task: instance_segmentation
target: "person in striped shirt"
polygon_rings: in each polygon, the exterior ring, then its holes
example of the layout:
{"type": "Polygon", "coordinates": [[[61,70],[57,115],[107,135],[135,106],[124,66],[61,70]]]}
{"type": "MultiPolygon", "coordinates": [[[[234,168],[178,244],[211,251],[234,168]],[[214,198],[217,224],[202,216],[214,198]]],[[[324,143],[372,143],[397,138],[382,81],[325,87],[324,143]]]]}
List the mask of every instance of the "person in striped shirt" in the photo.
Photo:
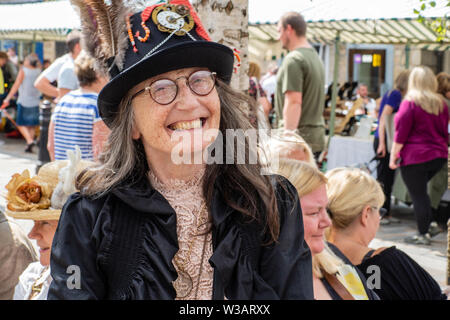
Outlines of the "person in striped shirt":
{"type": "Polygon", "coordinates": [[[79,89],[71,91],[60,100],[53,111],[49,127],[48,148],[51,160],[62,160],[66,159],[66,150],[74,150],[77,144],[82,152],[82,158],[88,160],[94,160],[100,152],[103,144],[107,137],[109,130],[101,119],[97,106],[97,100],[98,94],[106,83],[106,79],[95,72],[93,68],[94,60],[86,54],[83,51],[75,61],[75,71],[80,85],[79,89]]]}

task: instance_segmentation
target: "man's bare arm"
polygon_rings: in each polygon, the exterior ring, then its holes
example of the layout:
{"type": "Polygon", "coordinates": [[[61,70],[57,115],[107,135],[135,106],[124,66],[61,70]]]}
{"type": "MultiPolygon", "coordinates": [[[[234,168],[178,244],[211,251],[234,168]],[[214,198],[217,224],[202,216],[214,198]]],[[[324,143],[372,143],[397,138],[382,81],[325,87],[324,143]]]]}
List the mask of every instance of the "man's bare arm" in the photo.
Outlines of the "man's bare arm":
{"type": "Polygon", "coordinates": [[[300,121],[302,108],[302,93],[295,91],[286,91],[285,96],[283,112],[284,129],[289,130],[296,130],[300,121]]]}
{"type": "Polygon", "coordinates": [[[41,74],[36,80],[34,83],[35,88],[39,90],[42,93],[48,96],[55,98],[58,96],[58,91],[56,87],[52,85],[48,79],[44,76],[41,74]]]}

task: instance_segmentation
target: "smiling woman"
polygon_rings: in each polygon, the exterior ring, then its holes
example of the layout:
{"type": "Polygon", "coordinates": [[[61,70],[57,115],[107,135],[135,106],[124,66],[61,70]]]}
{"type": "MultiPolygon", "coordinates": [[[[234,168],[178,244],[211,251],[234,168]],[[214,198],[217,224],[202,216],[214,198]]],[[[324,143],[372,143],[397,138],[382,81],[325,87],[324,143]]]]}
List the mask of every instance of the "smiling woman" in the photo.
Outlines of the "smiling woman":
{"type": "MultiPolygon", "coordinates": [[[[190,158],[200,154],[231,152],[226,157],[238,158],[238,147],[228,151],[226,130],[252,129],[245,112],[249,99],[229,86],[234,62],[234,53],[229,47],[211,41],[188,0],[177,0],[151,6],[138,13],[128,13],[119,1],[112,1],[110,7],[100,1],[75,1],[81,12],[86,47],[112,79],[100,93],[98,101],[101,116],[112,132],[98,164],[79,175],[77,183],[80,192],[71,196],[63,210],[51,258],[53,282],[49,294],[50,299],[312,299],[311,255],[304,241],[300,206],[296,192],[292,185],[283,177],[261,175],[261,163],[225,164],[203,160],[197,163],[176,163],[173,158],[180,135],[188,147],[183,150],[190,158]],[[79,266],[81,274],[80,290],[68,290],[66,268],[71,265],[79,266]],[[98,31],[108,29],[91,27],[104,22],[105,11],[116,14],[113,38],[98,31]],[[96,40],[106,41],[104,48],[112,49],[99,53],[96,40]],[[92,11],[96,17],[94,25],[90,23],[92,11]],[[219,134],[226,140],[216,139],[219,134]]],[[[246,155],[255,152],[248,142],[243,150],[246,155]]]]}

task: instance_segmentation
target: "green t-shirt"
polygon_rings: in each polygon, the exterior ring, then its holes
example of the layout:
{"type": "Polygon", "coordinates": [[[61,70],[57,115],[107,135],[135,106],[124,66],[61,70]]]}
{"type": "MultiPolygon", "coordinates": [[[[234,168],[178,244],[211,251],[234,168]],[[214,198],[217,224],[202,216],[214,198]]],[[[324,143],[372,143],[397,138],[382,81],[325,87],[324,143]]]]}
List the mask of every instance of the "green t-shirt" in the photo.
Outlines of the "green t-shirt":
{"type": "Polygon", "coordinates": [[[312,148],[314,153],[323,150],[325,145],[325,131],[323,114],[325,97],[325,74],[323,64],[314,48],[299,48],[290,52],[284,59],[277,75],[277,87],[275,95],[275,108],[278,128],[282,126],[282,120],[284,104],[284,95],[286,91],[296,91],[302,93],[302,107],[301,116],[298,128],[300,134],[312,148]]]}

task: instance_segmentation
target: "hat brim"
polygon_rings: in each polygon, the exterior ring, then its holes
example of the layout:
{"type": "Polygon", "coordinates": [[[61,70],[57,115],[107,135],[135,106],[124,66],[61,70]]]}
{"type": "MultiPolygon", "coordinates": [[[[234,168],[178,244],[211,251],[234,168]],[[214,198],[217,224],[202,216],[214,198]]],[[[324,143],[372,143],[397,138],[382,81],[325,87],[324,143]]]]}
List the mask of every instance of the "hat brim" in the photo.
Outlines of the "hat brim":
{"type": "Polygon", "coordinates": [[[61,210],[59,209],[47,209],[43,210],[21,211],[13,211],[6,209],[5,212],[8,216],[16,219],[35,220],[59,220],[61,214],[61,210]]]}
{"type": "Polygon", "coordinates": [[[207,41],[187,41],[156,52],[150,56],[140,61],[134,65],[123,71],[111,80],[101,91],[98,98],[98,105],[101,117],[109,127],[116,115],[121,100],[134,86],[145,80],[157,75],[178,69],[194,67],[205,67],[212,71],[217,73],[217,77],[223,81],[229,83],[232,75],[234,60],[234,55],[232,50],[227,46],[213,42],[207,41]]]}

